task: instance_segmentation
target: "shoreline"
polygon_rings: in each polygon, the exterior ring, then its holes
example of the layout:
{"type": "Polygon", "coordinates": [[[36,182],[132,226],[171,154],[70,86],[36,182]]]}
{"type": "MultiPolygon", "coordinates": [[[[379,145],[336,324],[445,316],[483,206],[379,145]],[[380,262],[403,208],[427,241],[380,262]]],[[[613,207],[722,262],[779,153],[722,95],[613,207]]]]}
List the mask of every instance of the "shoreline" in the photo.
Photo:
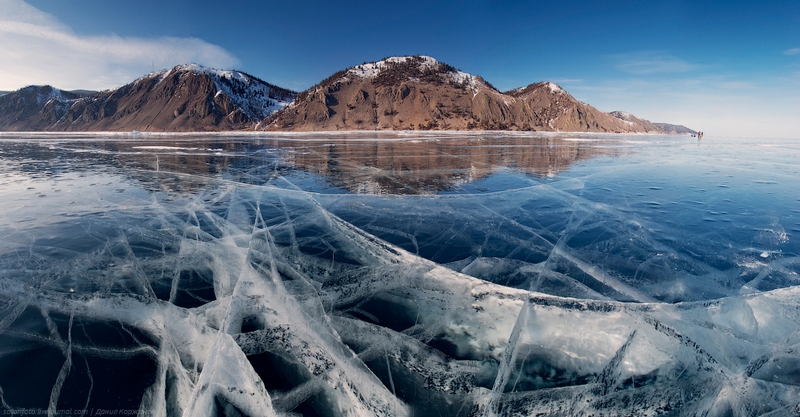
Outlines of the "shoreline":
{"type": "Polygon", "coordinates": [[[28,138],[33,139],[37,138],[50,139],[58,137],[65,138],[98,138],[102,137],[111,138],[198,138],[225,137],[230,138],[237,137],[259,139],[294,139],[309,140],[315,137],[324,138],[351,136],[355,139],[437,139],[449,137],[488,137],[499,136],[522,137],[603,137],[608,138],[637,136],[635,137],[682,136],[691,137],[687,134],[636,133],[588,132],[514,131],[479,130],[444,130],[430,131],[408,130],[380,130],[376,131],[354,130],[340,131],[284,132],[246,131],[186,132],[93,131],[83,132],[49,132],[36,131],[0,132],[0,139],[28,138]]]}

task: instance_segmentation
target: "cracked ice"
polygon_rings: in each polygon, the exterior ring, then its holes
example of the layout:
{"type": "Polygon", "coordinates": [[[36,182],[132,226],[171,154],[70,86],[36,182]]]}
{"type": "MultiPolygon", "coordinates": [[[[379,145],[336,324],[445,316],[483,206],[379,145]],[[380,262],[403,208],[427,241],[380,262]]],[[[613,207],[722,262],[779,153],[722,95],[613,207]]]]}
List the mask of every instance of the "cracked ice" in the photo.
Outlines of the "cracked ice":
{"type": "Polygon", "coordinates": [[[431,135],[370,137],[160,136],[156,137],[50,136],[3,136],[0,141],[0,399],[5,415],[111,412],[158,416],[384,416],[439,415],[467,416],[588,415],[788,415],[800,413],[800,207],[797,144],[703,140],[669,136],[477,135],[431,135]]]}

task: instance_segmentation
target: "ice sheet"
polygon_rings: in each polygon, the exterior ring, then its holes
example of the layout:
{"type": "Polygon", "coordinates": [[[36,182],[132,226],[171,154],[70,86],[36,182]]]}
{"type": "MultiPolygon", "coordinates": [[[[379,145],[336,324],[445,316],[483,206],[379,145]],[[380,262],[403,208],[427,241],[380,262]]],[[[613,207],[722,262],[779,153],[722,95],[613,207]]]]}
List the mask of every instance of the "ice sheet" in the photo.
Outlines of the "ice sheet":
{"type": "Polygon", "coordinates": [[[556,136],[488,136],[399,140],[329,137],[304,140],[250,137],[89,140],[1,140],[0,147],[0,404],[8,414],[106,411],[161,416],[265,415],[384,416],[421,415],[501,416],[554,415],[791,415],[800,413],[800,295],[798,147],[789,141],[766,147],[669,137],[589,137],[579,142],[556,136]]]}

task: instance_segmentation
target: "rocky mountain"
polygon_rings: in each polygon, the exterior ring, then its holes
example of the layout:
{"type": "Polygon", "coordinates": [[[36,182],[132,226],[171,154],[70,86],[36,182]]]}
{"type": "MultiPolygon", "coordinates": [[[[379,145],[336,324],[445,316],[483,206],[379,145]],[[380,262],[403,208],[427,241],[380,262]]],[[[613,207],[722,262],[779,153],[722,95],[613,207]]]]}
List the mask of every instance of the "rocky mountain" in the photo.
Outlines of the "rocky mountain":
{"type": "Polygon", "coordinates": [[[50,86],[28,86],[16,91],[0,96],[0,130],[13,131],[44,131],[59,121],[68,111],[72,103],[80,99],[81,95],[57,89],[50,86]]]}
{"type": "Polygon", "coordinates": [[[677,125],[664,123],[652,123],[655,125],[665,133],[668,134],[673,134],[677,135],[684,134],[689,134],[693,135],[697,133],[696,131],[681,125],[677,125]]]}
{"type": "Polygon", "coordinates": [[[690,129],[677,125],[655,124],[621,111],[606,113],[577,100],[554,82],[540,82],[502,93],[484,79],[461,71],[427,56],[403,56],[363,64],[340,71],[300,94],[267,83],[243,72],[209,69],[192,63],[148,74],[120,88],[100,92],[59,90],[49,86],[31,86],[0,96],[0,131],[216,131],[239,130],[296,131],[376,130],[490,130],[641,133],[695,133],[690,129]]]}
{"type": "Polygon", "coordinates": [[[661,129],[656,125],[650,121],[638,118],[631,114],[626,112],[620,111],[614,111],[607,113],[621,120],[630,126],[641,126],[646,129],[647,132],[653,132],[660,133],[661,129]]]}
{"type": "Polygon", "coordinates": [[[541,82],[507,92],[501,92],[479,76],[467,74],[427,56],[389,57],[377,62],[360,65],[338,72],[298,96],[296,101],[260,124],[259,128],[277,131],[393,130],[474,130],[560,131],[608,132],[629,133],[638,132],[661,133],[661,129],[647,121],[630,116],[626,118],[602,112],[577,100],[555,83],[541,82]]]}
{"type": "Polygon", "coordinates": [[[57,90],[49,86],[32,86],[0,96],[0,130],[13,131],[205,131],[236,130],[249,128],[294,100],[298,93],[269,84],[244,72],[215,70],[191,64],[174,67],[173,69],[151,73],[117,89],[84,95],[57,90]]]}

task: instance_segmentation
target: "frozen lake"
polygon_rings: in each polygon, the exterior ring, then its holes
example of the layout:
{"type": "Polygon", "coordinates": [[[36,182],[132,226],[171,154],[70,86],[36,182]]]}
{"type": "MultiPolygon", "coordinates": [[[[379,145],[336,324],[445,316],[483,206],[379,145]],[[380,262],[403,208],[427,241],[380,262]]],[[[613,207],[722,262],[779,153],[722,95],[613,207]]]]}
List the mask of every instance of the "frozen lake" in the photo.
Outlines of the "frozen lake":
{"type": "Polygon", "coordinates": [[[5,415],[108,414],[154,416],[335,416],[720,415],[800,415],[800,140],[633,135],[458,135],[174,136],[124,135],[114,136],[0,135],[0,404],[5,415]]]}

